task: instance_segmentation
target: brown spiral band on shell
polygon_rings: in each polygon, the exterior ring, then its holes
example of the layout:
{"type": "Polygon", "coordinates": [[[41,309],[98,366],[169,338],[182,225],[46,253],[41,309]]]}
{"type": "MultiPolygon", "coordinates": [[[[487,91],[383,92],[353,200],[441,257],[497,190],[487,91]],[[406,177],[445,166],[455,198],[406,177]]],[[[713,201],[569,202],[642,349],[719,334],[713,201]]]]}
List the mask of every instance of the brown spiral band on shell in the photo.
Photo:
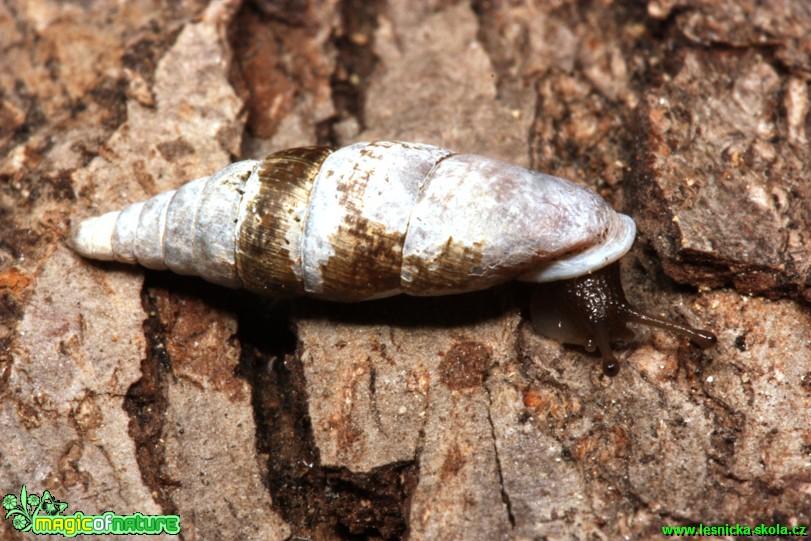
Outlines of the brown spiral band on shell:
{"type": "Polygon", "coordinates": [[[325,159],[334,151],[326,147],[304,147],[285,150],[267,156],[254,171],[246,183],[236,227],[236,267],[245,288],[259,293],[273,295],[301,295],[305,293],[301,270],[302,262],[301,248],[309,201],[314,181],[325,159]]]}

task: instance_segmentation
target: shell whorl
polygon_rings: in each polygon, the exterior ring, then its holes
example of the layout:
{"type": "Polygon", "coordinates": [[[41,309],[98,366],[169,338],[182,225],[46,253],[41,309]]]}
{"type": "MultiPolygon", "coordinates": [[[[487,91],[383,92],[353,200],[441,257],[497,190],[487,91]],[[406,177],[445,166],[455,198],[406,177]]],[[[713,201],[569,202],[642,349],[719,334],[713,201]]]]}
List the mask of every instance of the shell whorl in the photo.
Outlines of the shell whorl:
{"type": "Polygon", "coordinates": [[[247,160],[232,164],[210,176],[189,182],[177,190],[162,193],[144,202],[133,204],[120,211],[111,212],[82,222],[73,233],[72,245],[79,254],[90,258],[140,264],[148,268],[159,270],[169,269],[178,274],[199,276],[209,281],[228,287],[243,287],[235,266],[234,218],[242,200],[241,193],[247,178],[260,162],[254,160],[247,160]]]}
{"type": "Polygon", "coordinates": [[[615,213],[596,193],[568,181],[476,155],[457,154],[431,145],[388,142],[360,143],[335,150],[315,146],[277,152],[260,161],[246,160],[131,207],[82,222],[74,233],[72,244],[78,253],[91,258],[141,263],[146,267],[196,275],[215,283],[269,294],[304,295],[336,300],[357,301],[399,294],[436,295],[478,290],[512,278],[539,283],[582,275],[619,259],[631,246],[636,231],[631,218],[615,213]]]}

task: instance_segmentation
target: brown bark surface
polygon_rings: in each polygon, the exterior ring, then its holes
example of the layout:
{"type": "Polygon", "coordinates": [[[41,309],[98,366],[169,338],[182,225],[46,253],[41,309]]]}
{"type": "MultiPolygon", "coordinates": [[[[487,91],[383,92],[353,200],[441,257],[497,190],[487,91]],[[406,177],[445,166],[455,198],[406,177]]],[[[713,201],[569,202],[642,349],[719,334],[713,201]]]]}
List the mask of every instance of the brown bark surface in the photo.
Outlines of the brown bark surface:
{"type": "MultiPolygon", "coordinates": [[[[811,4],[805,1],[491,2],[345,0],[80,3],[33,0],[0,4],[0,494],[49,490],[72,511],[180,514],[183,539],[575,539],[656,538],[667,524],[811,525],[811,162],[809,98],[811,75],[811,4]],[[641,330],[618,350],[623,370],[614,380],[601,376],[598,357],[535,335],[524,317],[527,289],[513,284],[476,294],[422,299],[402,297],[354,305],[302,300],[273,301],[164,273],[81,260],[65,244],[72,223],[179,186],[233,161],[300,144],[342,145],[369,139],[414,140],[502,159],[588,184],[637,221],[640,240],[622,263],[627,296],[641,308],[717,332],[718,347],[704,352],[664,332],[641,330]]],[[[7,521],[1,521],[0,539],[23,539],[7,521]]]]}

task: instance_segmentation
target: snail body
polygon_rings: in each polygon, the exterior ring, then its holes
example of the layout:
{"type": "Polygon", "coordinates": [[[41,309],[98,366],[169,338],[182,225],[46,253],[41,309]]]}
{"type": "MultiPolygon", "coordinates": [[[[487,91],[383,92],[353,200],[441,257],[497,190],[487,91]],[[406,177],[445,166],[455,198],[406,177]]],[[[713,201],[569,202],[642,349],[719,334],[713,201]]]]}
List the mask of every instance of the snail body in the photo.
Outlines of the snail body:
{"type": "MultiPolygon", "coordinates": [[[[398,295],[441,295],[480,290],[511,279],[535,283],[576,280],[614,263],[630,249],[636,233],[632,218],[615,212],[597,193],[571,182],[481,156],[456,153],[430,145],[382,141],[356,144],[336,150],[323,147],[303,147],[278,152],[260,160],[245,160],[142,203],[81,222],[72,235],[72,248],[88,258],[137,263],[149,268],[199,276],[213,283],[270,295],[302,295],[338,301],[360,301],[398,295]]],[[[612,356],[605,339],[595,341],[605,357],[612,356]]],[[[597,336],[586,329],[579,336],[597,336]]]]}

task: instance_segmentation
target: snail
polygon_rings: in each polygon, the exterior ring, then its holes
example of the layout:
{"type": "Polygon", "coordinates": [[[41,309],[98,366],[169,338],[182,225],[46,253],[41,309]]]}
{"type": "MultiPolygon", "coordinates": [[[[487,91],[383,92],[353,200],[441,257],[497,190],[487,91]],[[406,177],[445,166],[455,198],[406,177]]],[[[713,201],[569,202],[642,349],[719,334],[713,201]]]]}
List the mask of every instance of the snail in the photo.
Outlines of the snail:
{"type": "Polygon", "coordinates": [[[301,295],[348,302],[376,299],[403,293],[418,296],[451,294],[480,290],[511,279],[537,284],[531,300],[532,324],[540,334],[601,351],[604,373],[614,376],[620,368],[609,344],[612,335],[628,333],[627,322],[641,323],[681,333],[703,348],[716,342],[712,334],[638,312],[624,298],[617,262],[630,248],[637,232],[632,218],[615,212],[597,193],[569,181],[477,155],[461,154],[426,144],[378,141],[339,148],[307,147],[283,150],[260,160],[246,160],[127,208],[82,221],[72,234],[71,245],[78,254],[90,258],[140,264],[148,268],[199,276],[213,283],[269,295],[301,295]]]}

